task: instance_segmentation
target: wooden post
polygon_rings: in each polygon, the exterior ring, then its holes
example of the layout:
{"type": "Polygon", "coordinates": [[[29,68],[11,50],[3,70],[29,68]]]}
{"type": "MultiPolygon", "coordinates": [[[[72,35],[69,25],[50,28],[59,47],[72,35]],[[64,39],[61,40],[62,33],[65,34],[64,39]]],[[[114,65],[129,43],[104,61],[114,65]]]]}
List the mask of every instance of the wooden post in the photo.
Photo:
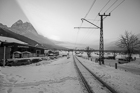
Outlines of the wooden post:
{"type": "Polygon", "coordinates": [[[115,63],[115,69],[117,69],[117,63],[115,63]]]}
{"type": "Polygon", "coordinates": [[[6,50],[6,46],[4,46],[4,53],[3,64],[4,68],[5,67],[5,63],[6,59],[5,61],[6,50]]]}

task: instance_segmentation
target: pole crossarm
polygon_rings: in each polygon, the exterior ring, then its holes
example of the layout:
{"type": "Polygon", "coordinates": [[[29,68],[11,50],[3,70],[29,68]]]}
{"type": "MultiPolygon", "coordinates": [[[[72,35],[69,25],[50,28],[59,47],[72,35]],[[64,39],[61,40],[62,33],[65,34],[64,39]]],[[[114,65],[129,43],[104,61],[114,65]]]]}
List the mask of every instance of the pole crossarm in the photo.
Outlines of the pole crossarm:
{"type": "Polygon", "coordinates": [[[109,13],[108,15],[104,13],[105,14],[100,15],[102,14],[98,13],[99,16],[107,16],[105,17],[112,15],[109,13]]]}
{"type": "Polygon", "coordinates": [[[84,20],[93,25],[96,27],[98,28],[96,29],[100,28],[100,27],[89,21],[84,18],[80,19],[83,21],[84,20]]]}
{"type": "Polygon", "coordinates": [[[74,29],[97,29],[99,28],[93,27],[74,27],[74,29]]]}

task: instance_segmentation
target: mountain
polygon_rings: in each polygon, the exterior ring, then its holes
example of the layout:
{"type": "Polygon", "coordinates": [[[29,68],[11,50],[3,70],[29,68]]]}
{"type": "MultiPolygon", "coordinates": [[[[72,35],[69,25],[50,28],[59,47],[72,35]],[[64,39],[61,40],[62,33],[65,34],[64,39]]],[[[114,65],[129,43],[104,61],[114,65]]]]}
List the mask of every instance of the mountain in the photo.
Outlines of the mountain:
{"type": "Polygon", "coordinates": [[[2,24],[1,22],[0,24],[0,28],[7,29],[9,28],[7,26],[2,24]]]}
{"type": "MultiPolygon", "coordinates": [[[[34,46],[39,45],[36,47],[40,47],[50,49],[67,49],[60,46],[53,46],[49,44],[43,44],[39,43],[36,41],[22,35],[21,35],[9,30],[9,29],[2,27],[0,27],[0,36],[4,37],[5,38],[6,36],[8,40],[9,37],[12,38],[19,40],[28,44],[32,46],[34,46]]],[[[15,42],[16,42],[16,41],[15,40],[15,42]]]]}
{"type": "Polygon", "coordinates": [[[21,41],[28,43],[29,45],[36,46],[34,45],[38,44],[38,47],[42,47],[50,49],[67,49],[67,48],[59,46],[60,45],[55,45],[52,41],[47,38],[43,36],[38,34],[34,27],[28,22],[23,23],[22,20],[18,20],[18,21],[14,23],[11,27],[7,27],[7,26],[2,24],[1,22],[0,25],[0,36],[4,36],[14,38],[21,41]]]}
{"type": "Polygon", "coordinates": [[[22,20],[18,20],[18,21],[14,23],[11,27],[11,30],[19,34],[25,35],[24,34],[29,32],[36,35],[38,34],[34,27],[28,22],[23,23],[22,20]]]}
{"type": "Polygon", "coordinates": [[[23,23],[22,20],[19,20],[13,24],[9,29],[14,32],[27,37],[38,42],[42,44],[46,44],[53,45],[55,46],[56,45],[52,42],[50,42],[52,41],[47,38],[37,33],[37,32],[34,27],[33,27],[31,23],[27,22],[23,23]]]}

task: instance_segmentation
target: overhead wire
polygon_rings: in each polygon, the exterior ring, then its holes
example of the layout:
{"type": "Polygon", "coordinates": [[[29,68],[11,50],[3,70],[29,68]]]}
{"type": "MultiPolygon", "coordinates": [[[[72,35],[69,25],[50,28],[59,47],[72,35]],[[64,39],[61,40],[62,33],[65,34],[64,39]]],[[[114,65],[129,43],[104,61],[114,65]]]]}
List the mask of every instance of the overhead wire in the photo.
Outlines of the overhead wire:
{"type": "MultiPolygon", "coordinates": [[[[115,3],[119,0],[115,0],[115,2],[111,4],[109,8],[107,8],[107,10],[103,13],[106,13],[115,3]]],[[[103,8],[104,8],[108,5],[111,0],[109,0],[103,8]]],[[[108,16],[106,16],[102,19],[104,19],[108,16]]],[[[99,14],[101,12],[100,10],[99,14]]],[[[98,23],[97,21],[96,25],[98,23]]],[[[101,10],[103,10],[102,8],[101,10]]],[[[97,14],[97,16],[98,16],[98,15],[97,14]]]]}
{"type": "MultiPolygon", "coordinates": [[[[84,18],[86,18],[94,5],[96,1],[97,0],[94,0],[92,3],[92,4],[89,9],[84,18]]],[[[86,35],[82,36],[85,37],[85,36],[86,35]]],[[[86,34],[87,35],[89,32],[86,34]]],[[[79,31],[79,30],[78,29],[78,31],[79,31]]]]}
{"type": "MultiPolygon", "coordinates": [[[[99,12],[99,13],[108,5],[111,0],[108,0],[106,4],[103,6],[99,12]]],[[[95,21],[98,16],[98,14],[97,14],[93,21],[94,23],[95,21]]],[[[90,31],[90,33],[87,33],[91,35],[93,32],[94,31],[90,31]]],[[[101,20],[97,21],[96,23],[100,21],[101,20]]],[[[86,35],[86,37],[90,37],[88,36],[86,35]]],[[[94,1],[94,3],[95,3],[95,2],[94,1]]],[[[91,11],[91,8],[90,9],[91,11]]],[[[86,14],[86,16],[87,16],[87,15],[86,14]]]]}
{"type": "MultiPolygon", "coordinates": [[[[115,0],[114,4],[113,2],[112,5],[109,6],[105,12],[105,13],[110,9],[116,4],[118,0],[115,0]]],[[[109,12],[111,13],[121,5],[125,0],[124,0],[120,3],[109,12]]],[[[107,2],[102,8],[99,12],[99,13],[103,11],[104,8],[108,5],[111,0],[108,0],[107,2]]],[[[95,2],[95,0],[94,1],[92,4],[92,5],[89,10],[85,16],[85,19],[91,10],[95,2]]],[[[99,16],[98,15],[95,17],[96,18],[92,21],[95,22],[94,20],[97,20],[95,19],[99,16]]],[[[108,16],[106,16],[102,19],[104,19],[108,16]]],[[[99,21],[96,23],[97,24],[99,21]]],[[[92,30],[92,32],[93,32],[93,31],[92,30]]]]}
{"type": "Polygon", "coordinates": [[[86,18],[91,10],[96,1],[97,0],[94,0],[92,4],[84,18],[86,18]]]}
{"type": "MultiPolygon", "coordinates": [[[[106,13],[112,6],[116,4],[118,0],[114,0],[116,1],[104,12],[106,13]]],[[[99,13],[108,5],[111,0],[108,0],[108,1],[105,5],[100,11],[99,13]]],[[[122,2],[118,5],[116,5],[118,6],[114,8],[110,13],[114,11],[117,7],[125,1],[122,2]]],[[[104,20],[107,16],[106,16],[102,19],[104,20]]],[[[98,24],[99,20],[98,22],[95,23],[98,24]]],[[[98,14],[96,17],[97,19],[98,14]]]]}
{"type": "Polygon", "coordinates": [[[114,8],[109,12],[111,13],[121,5],[125,0],[122,1],[122,2],[118,4],[115,8],[114,8]]]}
{"type": "MultiPolygon", "coordinates": [[[[99,13],[102,12],[103,9],[108,5],[111,0],[108,0],[106,4],[103,6],[99,12],[99,13]]],[[[94,20],[96,20],[96,19],[98,16],[98,14],[97,14],[94,20]]]]}
{"type": "MultiPolygon", "coordinates": [[[[118,0],[116,0],[109,6],[111,7],[108,7],[104,13],[106,13],[109,9],[113,7],[113,5],[115,5],[116,4],[118,0]]],[[[104,20],[107,16],[106,16],[102,19],[104,20]]],[[[96,24],[97,24],[97,23],[96,22],[96,24]]]]}
{"type": "Polygon", "coordinates": [[[114,0],[116,1],[104,12],[106,13],[115,3],[119,0],[114,0]]]}
{"type": "MultiPolygon", "coordinates": [[[[108,5],[111,0],[108,0],[106,4],[103,6],[99,12],[99,13],[102,12],[103,9],[108,5]]],[[[98,16],[98,14],[97,14],[94,20],[93,19],[93,23],[95,19],[96,21],[96,19],[98,16]]],[[[98,20],[97,22],[99,22],[98,20]]]]}
{"type": "MultiPolygon", "coordinates": [[[[78,31],[76,35],[75,47],[76,49],[77,45],[77,42],[78,36],[80,29],[78,29],[78,31]]],[[[81,27],[83,23],[83,21],[82,21],[79,27],[81,27]]]]}
{"type": "Polygon", "coordinates": [[[99,11],[99,13],[108,5],[111,0],[107,0],[109,1],[103,6],[105,7],[101,7],[103,8],[99,11]]]}
{"type": "MultiPolygon", "coordinates": [[[[92,4],[84,18],[86,19],[86,18],[94,5],[96,1],[97,0],[94,0],[92,3],[92,4]]],[[[89,33],[89,30],[83,37],[85,38],[89,33]]]]}
{"type": "MultiPolygon", "coordinates": [[[[116,1],[109,6],[111,7],[108,7],[106,11],[103,13],[106,13],[109,9],[113,7],[113,5],[115,5],[116,4],[118,0],[114,0],[116,1]]],[[[111,0],[109,0],[101,10],[99,13],[108,5],[111,0]]],[[[104,20],[107,16],[106,16],[102,19],[104,20]]],[[[99,20],[98,22],[95,24],[98,24],[99,20]]],[[[114,10],[117,8],[115,7],[116,8],[112,10],[114,10]]],[[[120,5],[120,4],[119,3],[119,5],[120,5]]],[[[117,5],[117,7],[118,7],[118,6],[117,5]]],[[[111,13],[111,12],[110,11],[110,13],[111,13]]]]}
{"type": "MultiPolygon", "coordinates": [[[[123,1],[121,2],[108,13],[111,13],[121,5],[125,0],[121,0],[123,1]]],[[[104,20],[107,16],[106,16],[102,19],[104,20]]]]}

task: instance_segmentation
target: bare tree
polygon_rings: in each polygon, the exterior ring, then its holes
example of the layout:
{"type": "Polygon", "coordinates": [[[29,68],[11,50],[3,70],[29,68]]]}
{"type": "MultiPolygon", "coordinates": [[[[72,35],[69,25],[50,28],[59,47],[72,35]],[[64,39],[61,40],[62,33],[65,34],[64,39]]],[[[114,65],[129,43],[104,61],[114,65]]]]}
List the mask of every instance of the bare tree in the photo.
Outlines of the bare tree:
{"type": "Polygon", "coordinates": [[[135,35],[127,31],[126,30],[124,35],[121,35],[121,36],[117,45],[121,48],[123,48],[126,52],[127,55],[128,53],[128,61],[130,61],[132,57],[132,55],[134,52],[135,51],[140,49],[140,42],[139,38],[135,35]]]}

